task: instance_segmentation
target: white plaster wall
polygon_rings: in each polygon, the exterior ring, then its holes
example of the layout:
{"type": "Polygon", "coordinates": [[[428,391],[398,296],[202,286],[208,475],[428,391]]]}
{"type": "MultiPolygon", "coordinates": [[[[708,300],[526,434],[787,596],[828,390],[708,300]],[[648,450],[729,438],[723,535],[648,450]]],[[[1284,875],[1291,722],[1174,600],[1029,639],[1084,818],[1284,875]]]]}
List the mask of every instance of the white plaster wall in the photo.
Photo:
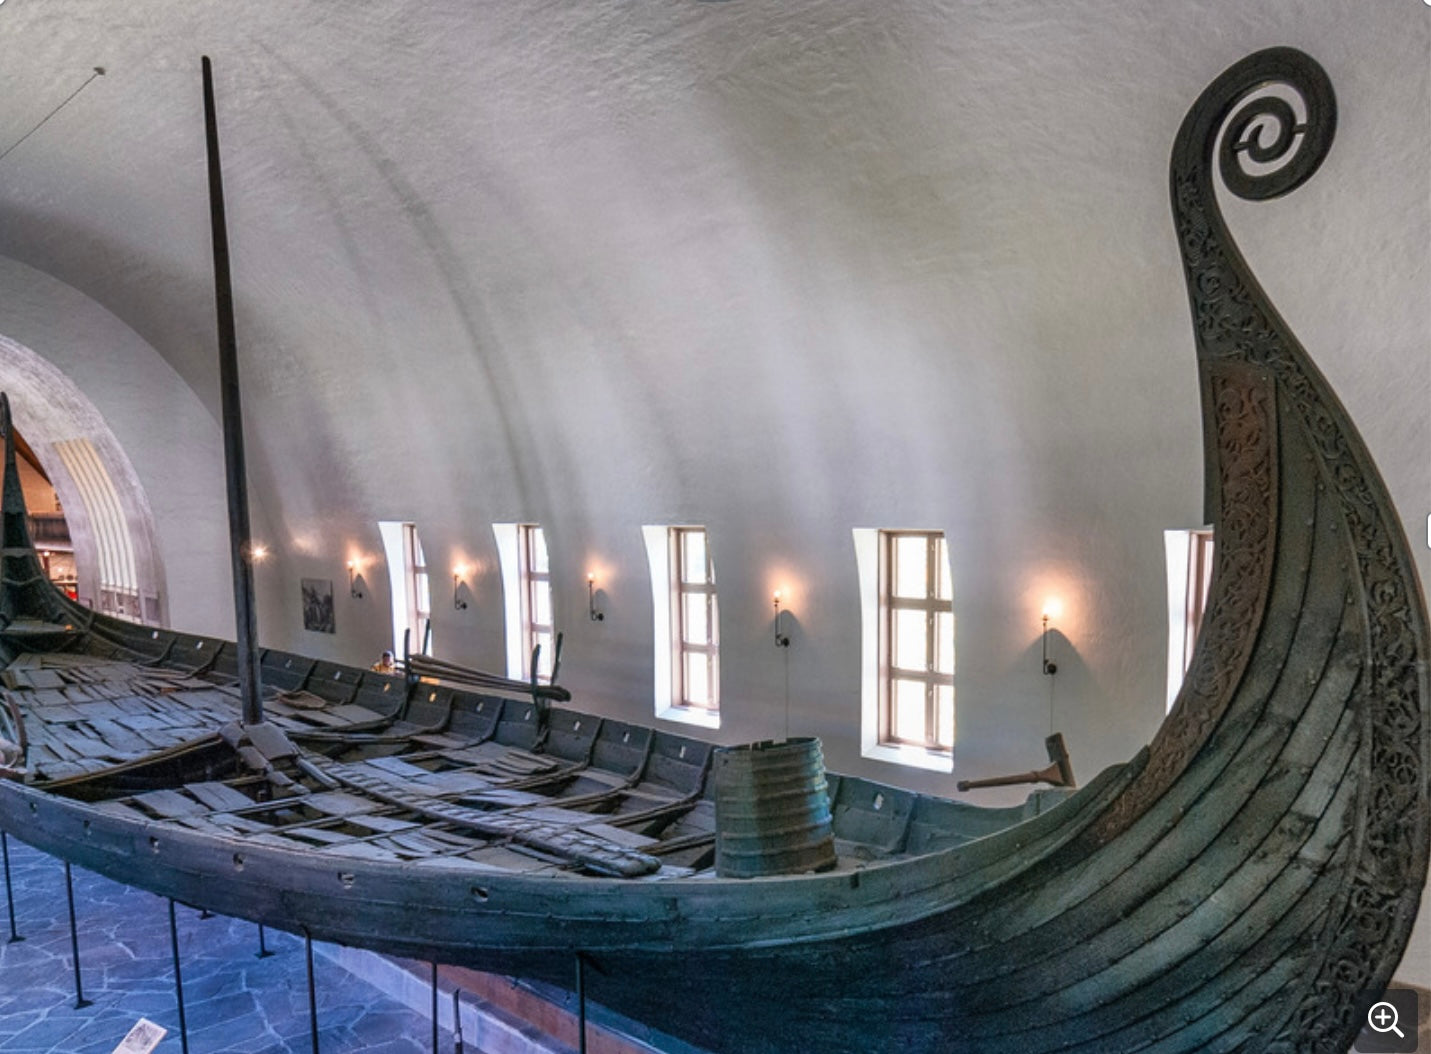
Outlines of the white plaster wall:
{"type": "MultiPolygon", "coordinates": [[[[724,743],[782,732],[787,660],[792,732],[820,734],[832,766],[925,789],[1038,764],[1052,712],[1083,779],[1148,742],[1162,717],[1165,645],[1162,530],[1203,522],[1193,345],[1166,197],[1168,148],[1186,107],[1219,71],[1257,46],[1300,45],[1326,65],[1342,102],[1337,144],[1318,177],[1287,200],[1227,209],[1246,256],[1360,424],[1413,538],[1423,586],[1431,582],[1424,530],[1431,494],[1431,300],[1431,8],[1408,0],[958,2],[821,0],[630,5],[616,0],[265,5],[238,16],[223,2],[12,1],[0,8],[7,74],[26,90],[0,99],[0,143],[14,142],[100,63],[108,71],[0,164],[0,251],[81,290],[172,366],[158,389],[188,416],[215,396],[196,51],[217,60],[253,483],[276,558],[258,571],[261,639],[314,654],[368,662],[387,644],[390,608],[377,521],[416,520],[431,564],[438,654],[499,669],[505,652],[492,522],[542,522],[567,644],[563,678],[586,708],[638,720],[652,716],[651,610],[640,524],[701,523],[710,528],[722,614],[724,743]],[[938,527],[948,532],[958,626],[956,775],[941,777],[859,758],[858,596],[851,527],[938,527]],[[298,578],[335,581],[337,634],[301,629],[298,578]],[[1040,675],[1038,614],[1046,595],[1060,595],[1055,679],[1040,675]],[[769,640],[772,589],[787,594],[793,646],[782,653],[769,640]],[[469,564],[473,604],[456,612],[446,587],[453,563],[469,564]],[[587,571],[598,573],[605,621],[586,619],[587,571]],[[366,597],[347,597],[346,560],[365,567],[366,597]]],[[[126,405],[114,424],[170,523],[198,476],[156,470],[190,432],[143,421],[134,376],[92,362],[82,384],[126,405]]],[[[1431,934],[1413,952],[1420,984],[1431,984],[1431,934]]]]}

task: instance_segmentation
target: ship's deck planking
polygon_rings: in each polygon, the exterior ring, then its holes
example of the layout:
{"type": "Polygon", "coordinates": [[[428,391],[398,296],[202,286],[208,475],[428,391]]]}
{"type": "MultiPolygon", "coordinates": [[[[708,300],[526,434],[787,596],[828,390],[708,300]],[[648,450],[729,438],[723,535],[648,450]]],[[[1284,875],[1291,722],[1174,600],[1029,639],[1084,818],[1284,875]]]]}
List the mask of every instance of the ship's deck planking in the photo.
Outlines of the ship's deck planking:
{"type": "Polygon", "coordinates": [[[0,722],[28,759],[0,789],[0,827],[63,858],[187,903],[374,951],[568,983],[581,961],[589,997],[712,1051],[764,1054],[1151,1052],[1158,1054],[1343,1054],[1359,1030],[1364,997],[1386,986],[1410,935],[1431,852],[1431,708],[1426,607],[1397,516],[1351,421],[1243,262],[1217,207],[1213,178],[1252,200],[1284,194],[1312,176],[1330,146],[1336,106],[1324,71],[1300,52],[1274,47],[1231,66],[1192,107],[1173,148],[1172,201],[1197,341],[1215,564],[1210,598],[1187,683],[1151,746],[1064,799],[1041,792],[1024,808],[989,810],[854,778],[827,776],[836,858],[828,869],[733,879],[711,865],[730,830],[718,817],[709,743],[490,688],[487,676],[403,680],[272,650],[261,655],[266,721],[242,723],[232,644],[133,626],[83,611],[45,583],[24,527],[23,496],[7,442],[0,606],[0,657],[8,661],[0,722]],[[1243,153],[1263,167],[1237,174],[1243,153]]]}
{"type": "MultiPolygon", "coordinates": [[[[524,700],[463,692],[447,686],[306,661],[285,690],[268,693],[265,718],[282,736],[239,727],[239,700],[229,677],[177,660],[171,652],[144,658],[146,631],[133,633],[127,649],[110,629],[104,650],[129,653],[127,660],[75,652],[20,653],[3,673],[7,702],[23,721],[34,784],[94,803],[103,814],[142,822],[163,821],[269,846],[320,850],[329,855],[402,862],[439,858],[523,874],[583,873],[667,879],[709,868],[714,854],[714,808],[710,792],[710,744],[524,700]],[[162,777],[180,759],[204,754],[211,778],[175,783],[162,777]]],[[[916,811],[917,797],[882,788],[901,807],[876,805],[870,783],[836,780],[833,797],[840,854],[846,865],[905,854],[911,839],[918,851],[958,844],[1019,821],[1061,796],[1056,791],[1037,795],[1029,807],[989,810],[934,800],[916,811]]],[[[293,657],[273,652],[264,662],[293,669],[293,657]]],[[[221,654],[224,641],[206,641],[211,654],[221,654]]]]}

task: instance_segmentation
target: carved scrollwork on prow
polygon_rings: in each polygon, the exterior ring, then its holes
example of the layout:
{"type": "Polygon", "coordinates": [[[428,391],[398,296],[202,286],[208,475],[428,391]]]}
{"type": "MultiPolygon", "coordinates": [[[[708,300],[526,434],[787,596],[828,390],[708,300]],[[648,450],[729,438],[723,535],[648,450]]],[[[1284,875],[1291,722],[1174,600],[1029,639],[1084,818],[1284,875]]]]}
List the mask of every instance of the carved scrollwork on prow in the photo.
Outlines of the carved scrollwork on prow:
{"type": "MultiPolygon", "coordinates": [[[[1229,74],[1245,70],[1251,78],[1231,78],[1228,85],[1242,88],[1239,94],[1223,103],[1230,114],[1224,121],[1218,154],[1218,167],[1225,185],[1233,194],[1248,200],[1266,200],[1286,194],[1308,180],[1329,152],[1336,125],[1336,105],[1330,82],[1322,68],[1307,56],[1290,49],[1274,49],[1251,56],[1230,70],[1229,74]],[[1289,90],[1296,97],[1297,107],[1282,94],[1272,93],[1279,87],[1289,90]]],[[[1223,81],[1222,77],[1203,96],[1208,99],[1223,81]]]]}
{"type": "Polygon", "coordinates": [[[1229,234],[1217,202],[1213,177],[1218,172],[1229,191],[1248,200],[1265,200],[1289,193],[1312,176],[1329,152],[1337,121],[1336,99],[1324,70],[1308,56],[1289,48],[1274,48],[1253,54],[1228,69],[1205,90],[1186,116],[1174,144],[1171,167],[1173,207],[1202,356],[1266,363],[1282,358],[1281,342],[1289,336],[1229,234]]]}

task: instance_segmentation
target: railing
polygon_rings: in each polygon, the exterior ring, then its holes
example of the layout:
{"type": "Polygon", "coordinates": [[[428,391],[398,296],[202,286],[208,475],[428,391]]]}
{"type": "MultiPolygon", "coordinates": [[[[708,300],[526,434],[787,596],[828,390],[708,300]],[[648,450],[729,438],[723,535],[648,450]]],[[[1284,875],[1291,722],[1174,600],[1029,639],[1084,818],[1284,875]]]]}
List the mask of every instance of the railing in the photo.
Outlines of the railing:
{"type": "Polygon", "coordinates": [[[140,606],[140,599],[138,591],[121,587],[102,585],[100,591],[99,612],[134,622],[144,622],[140,606]]]}
{"type": "Polygon", "coordinates": [[[27,516],[27,526],[33,543],[37,546],[51,545],[68,547],[72,543],[67,523],[62,513],[38,513],[27,516]]]}

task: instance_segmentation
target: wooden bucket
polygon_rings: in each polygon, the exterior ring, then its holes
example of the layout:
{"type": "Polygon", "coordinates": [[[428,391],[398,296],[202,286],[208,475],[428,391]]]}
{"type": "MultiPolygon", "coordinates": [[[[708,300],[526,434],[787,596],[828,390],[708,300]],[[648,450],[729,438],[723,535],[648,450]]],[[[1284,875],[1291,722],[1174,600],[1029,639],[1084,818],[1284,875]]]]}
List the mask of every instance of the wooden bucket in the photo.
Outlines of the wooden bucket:
{"type": "Polygon", "coordinates": [[[714,752],[716,811],[716,865],[719,876],[739,878],[824,871],[836,866],[829,796],[820,741],[812,737],[719,748],[714,752]]]}

